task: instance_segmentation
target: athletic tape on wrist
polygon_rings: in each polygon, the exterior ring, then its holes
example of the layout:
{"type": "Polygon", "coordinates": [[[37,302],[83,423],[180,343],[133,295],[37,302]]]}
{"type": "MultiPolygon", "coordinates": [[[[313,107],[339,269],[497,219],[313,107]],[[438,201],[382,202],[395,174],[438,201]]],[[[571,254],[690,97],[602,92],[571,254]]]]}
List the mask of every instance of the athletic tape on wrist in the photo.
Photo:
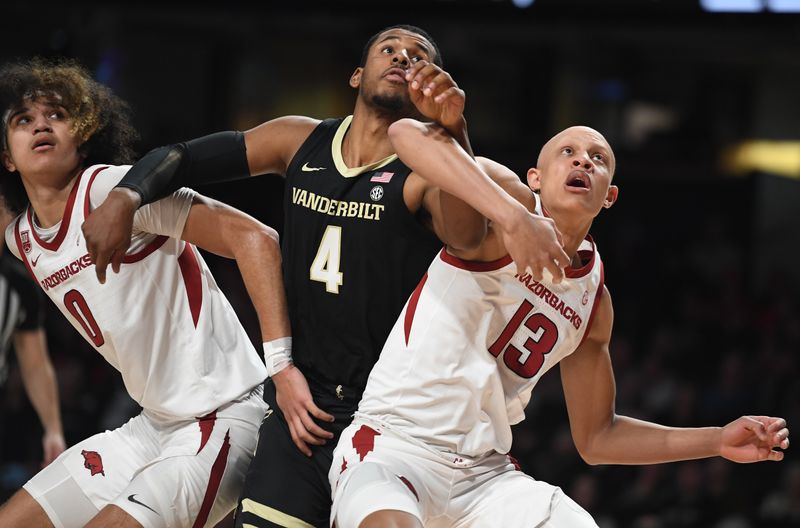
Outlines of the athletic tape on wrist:
{"type": "Polygon", "coordinates": [[[292,350],[292,337],[286,337],[263,343],[265,365],[270,378],[287,367],[293,364],[291,352],[292,350]]]}

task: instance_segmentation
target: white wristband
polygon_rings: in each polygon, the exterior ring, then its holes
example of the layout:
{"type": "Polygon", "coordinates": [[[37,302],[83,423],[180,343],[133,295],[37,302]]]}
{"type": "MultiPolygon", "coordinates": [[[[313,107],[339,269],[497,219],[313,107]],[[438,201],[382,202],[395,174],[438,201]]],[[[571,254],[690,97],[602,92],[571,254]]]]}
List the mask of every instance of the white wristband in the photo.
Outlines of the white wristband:
{"type": "Polygon", "coordinates": [[[270,378],[293,363],[291,354],[292,346],[292,337],[285,337],[263,343],[265,365],[270,378]]]}

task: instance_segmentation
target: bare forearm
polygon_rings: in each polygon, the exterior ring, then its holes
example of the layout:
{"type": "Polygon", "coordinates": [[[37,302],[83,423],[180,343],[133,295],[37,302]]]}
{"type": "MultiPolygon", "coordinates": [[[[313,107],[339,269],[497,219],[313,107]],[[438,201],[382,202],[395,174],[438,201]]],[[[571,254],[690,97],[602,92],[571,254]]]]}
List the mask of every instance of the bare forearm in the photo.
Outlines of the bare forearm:
{"type": "Polygon", "coordinates": [[[259,231],[242,236],[234,255],[245,285],[258,317],[263,341],[269,341],[291,335],[285,294],[282,280],[280,247],[271,232],[259,231]]]}
{"type": "Polygon", "coordinates": [[[182,239],[215,254],[236,260],[245,285],[258,316],[264,342],[290,335],[287,308],[281,274],[281,257],[277,232],[246,214],[222,203],[200,195],[196,195],[183,229],[182,239]]]}
{"type": "Polygon", "coordinates": [[[435,186],[467,203],[483,216],[502,226],[508,226],[518,215],[527,213],[526,208],[505,192],[489,177],[462,147],[457,144],[456,140],[440,127],[429,127],[412,120],[405,119],[392,124],[389,130],[389,134],[396,152],[403,161],[415,172],[435,186]]]}
{"type": "Polygon", "coordinates": [[[445,129],[461,147],[470,157],[474,158],[474,154],[469,139],[467,131],[466,120],[462,115],[457,125],[444,127],[445,129]]]}
{"type": "Polygon", "coordinates": [[[59,404],[59,399],[55,374],[52,364],[47,356],[45,336],[42,330],[31,332],[20,332],[15,341],[23,383],[29,398],[41,422],[45,432],[59,435],[63,433],[59,404]]]}
{"type": "Polygon", "coordinates": [[[595,434],[586,448],[581,450],[581,455],[589,464],[651,464],[705,458],[720,455],[722,429],[718,427],[692,428],[677,428],[664,426],[624,416],[616,416],[610,426],[601,433],[595,434]]]}

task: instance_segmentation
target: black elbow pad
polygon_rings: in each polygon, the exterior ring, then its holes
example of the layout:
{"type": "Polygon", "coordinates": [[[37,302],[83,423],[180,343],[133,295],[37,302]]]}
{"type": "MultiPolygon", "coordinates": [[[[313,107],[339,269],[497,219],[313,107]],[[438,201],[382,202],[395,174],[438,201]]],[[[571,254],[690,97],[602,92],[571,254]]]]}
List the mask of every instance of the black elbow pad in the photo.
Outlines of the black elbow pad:
{"type": "Polygon", "coordinates": [[[227,131],[213,134],[178,144],[154,149],[147,153],[141,160],[134,164],[117,186],[131,188],[141,195],[143,205],[167,196],[179,188],[185,186],[198,186],[244,178],[250,176],[243,133],[236,131],[227,131]]]}

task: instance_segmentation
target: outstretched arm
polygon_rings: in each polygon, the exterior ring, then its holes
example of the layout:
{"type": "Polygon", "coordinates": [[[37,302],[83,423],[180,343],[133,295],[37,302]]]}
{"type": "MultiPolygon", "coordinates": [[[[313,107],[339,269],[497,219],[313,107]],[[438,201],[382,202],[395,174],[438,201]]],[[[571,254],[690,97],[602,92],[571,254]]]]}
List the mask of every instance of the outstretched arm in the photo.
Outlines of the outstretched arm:
{"type": "Polygon", "coordinates": [[[571,355],[561,361],[561,374],[573,438],[580,455],[588,464],[649,464],[720,456],[736,462],[778,461],[783,459],[784,453],[778,450],[789,448],[788,431],[784,419],[764,416],[744,416],[723,427],[683,428],[670,427],[615,414],[615,385],[608,347],[613,320],[613,309],[608,291],[604,290],[589,334],[583,344],[571,355]]]}
{"type": "Polygon", "coordinates": [[[133,166],[101,205],[88,216],[82,227],[88,250],[94,263],[98,280],[104,284],[106,268],[111,262],[113,272],[118,272],[126,251],[130,245],[133,217],[137,208],[167,195],[183,186],[199,186],[268,173],[284,174],[288,164],[305,139],[320,121],[298,116],[287,116],[267,122],[244,133],[230,131],[212,134],[186,142],[153,149],[133,166]]]}
{"type": "MultiPolygon", "coordinates": [[[[482,241],[486,231],[486,219],[491,220],[500,228],[507,252],[513,257],[520,273],[530,267],[535,278],[540,279],[542,270],[547,268],[556,280],[563,276],[563,268],[569,264],[569,259],[561,246],[552,220],[532,215],[527,208],[488,176],[477,162],[445,131],[437,125],[424,124],[412,119],[402,119],[392,124],[389,129],[390,139],[399,157],[417,174],[430,183],[432,193],[438,188],[456,198],[459,202],[451,201],[427,202],[438,235],[456,249],[469,249],[468,244],[482,241]]],[[[503,183],[509,185],[507,177],[503,183]]],[[[522,185],[517,178],[516,185],[522,185]]]]}
{"type": "Polygon", "coordinates": [[[18,330],[14,336],[14,344],[24,386],[31,402],[38,415],[44,431],[42,440],[43,452],[43,466],[48,465],[66,449],[60,414],[58,390],[53,367],[48,354],[44,329],[30,330],[18,330]]]}
{"type": "MultiPolygon", "coordinates": [[[[218,255],[235,259],[259,319],[263,341],[269,342],[290,336],[290,326],[281,270],[281,256],[277,232],[244,213],[217,201],[197,195],[190,210],[183,232],[183,239],[218,255]]],[[[277,402],[289,425],[292,438],[300,450],[310,456],[311,452],[307,444],[320,445],[334,435],[316,425],[312,418],[330,422],[334,419],[315,405],[303,374],[294,365],[290,364],[272,376],[277,392],[277,402]]]]}

